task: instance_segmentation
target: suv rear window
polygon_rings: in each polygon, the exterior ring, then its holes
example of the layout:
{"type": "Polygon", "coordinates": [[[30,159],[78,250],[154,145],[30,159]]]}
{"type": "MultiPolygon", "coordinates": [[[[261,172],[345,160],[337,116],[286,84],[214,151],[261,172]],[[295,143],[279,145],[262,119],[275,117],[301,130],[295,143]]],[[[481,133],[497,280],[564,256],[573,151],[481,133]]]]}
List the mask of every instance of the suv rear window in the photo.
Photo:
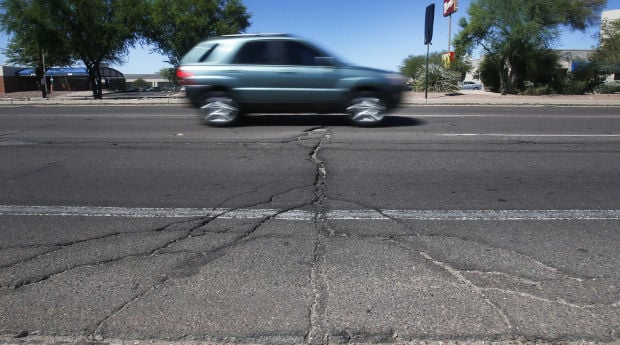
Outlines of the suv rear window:
{"type": "Polygon", "coordinates": [[[198,45],[188,52],[181,61],[181,64],[187,64],[196,63],[209,62],[208,58],[210,57],[218,45],[218,44],[211,42],[210,43],[206,43],[198,45]]]}

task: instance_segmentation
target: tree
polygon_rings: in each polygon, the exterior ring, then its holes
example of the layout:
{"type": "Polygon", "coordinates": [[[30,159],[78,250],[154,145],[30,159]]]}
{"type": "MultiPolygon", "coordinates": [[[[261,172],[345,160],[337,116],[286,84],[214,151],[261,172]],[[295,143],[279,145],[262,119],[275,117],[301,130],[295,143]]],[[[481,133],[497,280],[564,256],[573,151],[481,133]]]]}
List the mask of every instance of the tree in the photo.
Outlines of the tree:
{"type": "Polygon", "coordinates": [[[213,36],[242,33],[250,24],[249,20],[250,16],[243,5],[239,0],[150,0],[149,5],[149,12],[148,25],[144,27],[142,34],[148,43],[154,44],[158,52],[168,57],[168,62],[174,66],[178,66],[182,57],[194,46],[201,41],[213,36]]]}
{"type": "Polygon", "coordinates": [[[144,89],[148,88],[151,84],[142,78],[138,78],[132,83],[132,87],[138,89],[144,89]]]}
{"type": "Polygon", "coordinates": [[[145,19],[146,0],[5,0],[0,3],[5,12],[1,19],[2,28],[13,35],[9,49],[8,55],[13,57],[13,61],[19,60],[24,62],[33,61],[36,53],[45,52],[46,59],[57,66],[75,60],[80,60],[86,68],[95,99],[102,98],[102,86],[100,68],[102,62],[122,62],[127,53],[129,47],[137,41],[145,19]]]}
{"type": "MultiPolygon", "coordinates": [[[[73,61],[70,55],[66,55],[67,47],[61,36],[55,31],[51,29],[52,25],[50,18],[47,14],[48,1],[44,0],[6,0],[0,2],[0,27],[0,31],[4,31],[11,35],[5,52],[8,62],[22,65],[33,66],[38,80],[42,80],[46,66],[63,66],[70,65],[73,61]]],[[[47,97],[47,90],[41,82],[42,97],[47,97]]]]}
{"type": "Polygon", "coordinates": [[[476,0],[471,3],[468,12],[470,19],[462,18],[459,24],[462,29],[456,37],[454,42],[458,56],[470,53],[476,47],[482,47],[486,55],[490,55],[498,75],[502,94],[508,93],[511,89],[513,81],[521,75],[527,74],[530,67],[523,63],[523,57],[531,56],[530,52],[534,51],[538,54],[551,47],[553,43],[559,36],[561,29],[566,28],[573,30],[584,30],[598,21],[600,12],[607,0],[515,0],[511,1],[499,0],[476,0]]]}
{"type": "MultiPolygon", "coordinates": [[[[402,64],[400,67],[400,72],[405,76],[412,79],[415,79],[420,69],[424,69],[426,66],[426,55],[419,55],[415,56],[411,55],[404,59],[402,64]]],[[[429,64],[435,64],[439,65],[442,64],[442,60],[441,53],[434,52],[429,55],[429,64]]]]}
{"type": "Polygon", "coordinates": [[[146,0],[49,0],[49,14],[55,19],[53,28],[66,39],[69,52],[84,63],[89,76],[94,98],[102,99],[102,85],[100,69],[102,62],[111,62],[122,63],[128,52],[128,48],[137,42],[139,33],[143,26],[146,15],[146,0]]]}
{"type": "Polygon", "coordinates": [[[588,61],[573,61],[574,70],[566,77],[563,91],[567,93],[582,94],[595,91],[602,92],[612,92],[616,89],[611,85],[607,88],[605,81],[608,75],[616,73],[620,68],[620,20],[601,22],[601,31],[600,35],[599,46],[595,48],[588,61]]]}
{"type": "MultiPolygon", "coordinates": [[[[549,49],[534,49],[524,52],[524,55],[515,57],[512,61],[511,74],[515,80],[512,83],[515,88],[521,90],[525,90],[530,84],[552,86],[557,90],[561,89],[562,78],[558,75],[561,66],[558,62],[560,58],[556,51],[549,49]]],[[[501,62],[496,55],[485,55],[481,62],[479,69],[482,81],[486,87],[496,92],[501,90],[501,86],[500,75],[496,72],[501,69],[501,62]]]]}
{"type": "Polygon", "coordinates": [[[158,73],[161,77],[165,79],[170,83],[171,83],[174,81],[176,81],[176,76],[175,69],[173,68],[162,68],[164,69],[160,69],[160,70],[158,73]]]}

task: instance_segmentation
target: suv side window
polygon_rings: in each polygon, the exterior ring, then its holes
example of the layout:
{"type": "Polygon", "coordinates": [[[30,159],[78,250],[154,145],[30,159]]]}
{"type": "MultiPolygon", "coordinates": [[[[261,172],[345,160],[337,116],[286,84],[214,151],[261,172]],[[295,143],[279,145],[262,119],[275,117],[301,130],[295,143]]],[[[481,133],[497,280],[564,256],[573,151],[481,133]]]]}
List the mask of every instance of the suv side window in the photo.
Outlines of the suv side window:
{"type": "Polygon", "coordinates": [[[238,52],[233,61],[234,64],[269,64],[268,48],[268,42],[264,41],[252,41],[244,44],[238,52]]]}
{"type": "Polygon", "coordinates": [[[285,65],[308,66],[317,66],[322,64],[317,62],[316,57],[325,57],[324,53],[307,45],[297,41],[277,40],[257,40],[247,42],[241,47],[233,60],[233,64],[270,65],[285,65]]]}
{"type": "Polygon", "coordinates": [[[283,52],[283,45],[281,41],[269,40],[257,40],[255,41],[249,41],[242,46],[233,60],[233,64],[271,65],[283,65],[285,58],[283,52]]]}
{"type": "Polygon", "coordinates": [[[315,58],[324,56],[325,54],[299,42],[291,41],[286,42],[287,50],[287,65],[317,66],[317,59],[315,58]]]}

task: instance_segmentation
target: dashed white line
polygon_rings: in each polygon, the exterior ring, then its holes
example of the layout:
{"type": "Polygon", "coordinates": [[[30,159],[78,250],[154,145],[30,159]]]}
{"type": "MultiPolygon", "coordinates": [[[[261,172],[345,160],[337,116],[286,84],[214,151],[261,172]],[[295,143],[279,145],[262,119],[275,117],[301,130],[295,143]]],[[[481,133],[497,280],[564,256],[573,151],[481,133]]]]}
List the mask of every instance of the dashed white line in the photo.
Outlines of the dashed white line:
{"type": "Polygon", "coordinates": [[[620,134],[519,134],[497,133],[443,133],[441,134],[437,134],[438,136],[459,137],[474,137],[478,136],[495,137],[570,137],[587,137],[585,138],[594,137],[592,138],[601,137],[620,137],[620,134]]]}
{"type": "MultiPolygon", "coordinates": [[[[0,216],[70,216],[93,217],[146,218],[176,218],[215,217],[225,219],[259,219],[272,217],[281,220],[306,221],[315,219],[315,212],[303,210],[254,209],[202,208],[138,208],[116,207],[64,206],[36,206],[14,205],[0,205],[0,216]]],[[[584,210],[575,209],[571,210],[334,210],[325,212],[325,218],[331,220],[386,220],[390,219],[407,220],[464,220],[496,221],[519,220],[620,220],[620,210],[584,210]]]]}

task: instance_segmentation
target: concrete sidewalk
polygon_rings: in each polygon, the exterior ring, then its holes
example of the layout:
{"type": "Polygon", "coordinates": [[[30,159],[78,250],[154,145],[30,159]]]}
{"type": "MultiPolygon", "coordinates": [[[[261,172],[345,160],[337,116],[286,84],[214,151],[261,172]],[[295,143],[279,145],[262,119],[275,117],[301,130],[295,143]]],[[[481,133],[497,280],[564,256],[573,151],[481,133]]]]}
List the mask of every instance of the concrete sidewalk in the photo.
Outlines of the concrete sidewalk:
{"type": "MultiPolygon", "coordinates": [[[[547,95],[535,96],[513,95],[503,95],[496,93],[481,91],[462,91],[455,94],[429,93],[427,99],[424,92],[404,92],[402,105],[494,105],[522,105],[541,106],[545,105],[566,106],[620,106],[620,94],[563,95],[547,95]]],[[[129,96],[122,93],[106,93],[103,100],[94,100],[90,91],[68,92],[55,92],[48,98],[42,98],[39,91],[34,92],[27,92],[0,94],[0,105],[180,105],[188,104],[183,92],[173,93],[162,93],[158,96],[148,92],[143,95],[136,93],[129,96]]]]}
{"type": "Polygon", "coordinates": [[[40,91],[31,91],[29,92],[19,92],[4,94],[0,94],[0,106],[5,105],[104,105],[182,105],[187,103],[183,92],[173,93],[161,93],[157,94],[153,93],[133,93],[129,94],[121,93],[104,93],[103,99],[99,100],[94,99],[91,91],[66,91],[54,92],[47,98],[43,98],[40,91]]]}
{"type": "Polygon", "coordinates": [[[416,92],[407,92],[403,100],[404,104],[452,105],[545,105],[568,106],[620,106],[620,94],[602,94],[580,95],[544,95],[538,96],[516,95],[503,95],[496,93],[481,91],[462,91],[455,94],[429,93],[426,99],[424,93],[416,92]]]}

